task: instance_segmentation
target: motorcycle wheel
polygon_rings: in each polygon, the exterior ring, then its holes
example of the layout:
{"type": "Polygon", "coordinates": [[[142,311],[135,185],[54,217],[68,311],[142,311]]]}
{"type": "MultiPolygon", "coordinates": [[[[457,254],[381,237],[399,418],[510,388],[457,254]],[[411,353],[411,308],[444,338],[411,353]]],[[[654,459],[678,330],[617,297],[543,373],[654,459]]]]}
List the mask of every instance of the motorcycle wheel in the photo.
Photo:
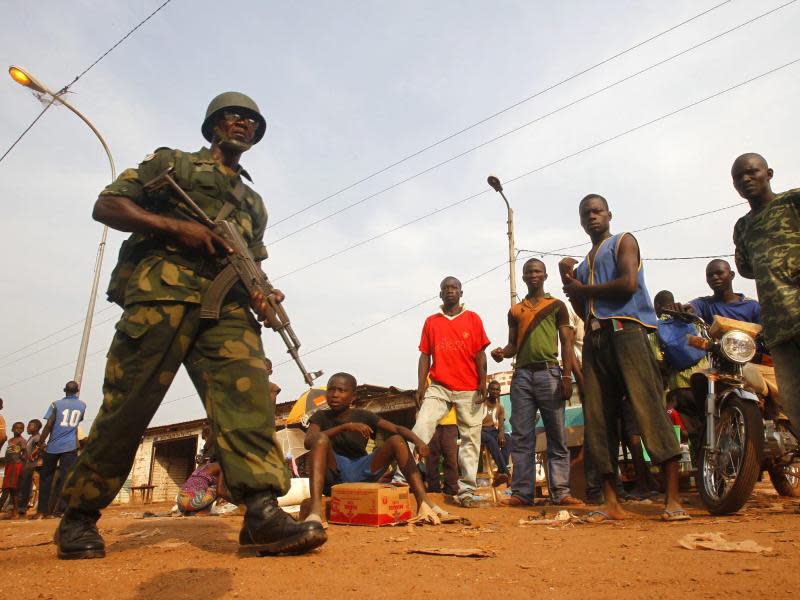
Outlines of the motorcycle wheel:
{"type": "Polygon", "coordinates": [[[793,498],[800,497],[800,463],[795,462],[787,465],[780,465],[771,467],[768,471],[773,486],[780,496],[793,498]]]}
{"type": "Polygon", "coordinates": [[[703,446],[699,452],[700,478],[698,489],[702,502],[711,514],[728,514],[738,511],[750,497],[761,470],[761,445],[763,441],[763,423],[759,408],[754,404],[733,396],[724,405],[716,422],[717,453],[711,453],[703,446]]]}

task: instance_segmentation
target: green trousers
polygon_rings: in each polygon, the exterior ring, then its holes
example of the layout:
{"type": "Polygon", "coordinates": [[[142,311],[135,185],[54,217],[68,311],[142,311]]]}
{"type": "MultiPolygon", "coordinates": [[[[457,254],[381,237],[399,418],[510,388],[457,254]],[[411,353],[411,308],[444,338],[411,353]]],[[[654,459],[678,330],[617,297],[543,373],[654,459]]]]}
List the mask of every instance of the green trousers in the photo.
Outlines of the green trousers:
{"type": "Polygon", "coordinates": [[[93,423],[85,448],[67,477],[62,493],[69,507],[84,510],[102,509],[113,501],[128,476],[144,431],[161,403],[181,363],[185,366],[204,404],[217,445],[222,469],[234,503],[255,492],[268,491],[281,495],[288,491],[289,475],[280,450],[274,442],[275,425],[262,344],[257,323],[247,308],[237,307],[224,311],[218,321],[200,320],[200,305],[174,302],[170,303],[142,303],[128,306],[116,326],[116,332],[107,357],[102,406],[93,423]]]}

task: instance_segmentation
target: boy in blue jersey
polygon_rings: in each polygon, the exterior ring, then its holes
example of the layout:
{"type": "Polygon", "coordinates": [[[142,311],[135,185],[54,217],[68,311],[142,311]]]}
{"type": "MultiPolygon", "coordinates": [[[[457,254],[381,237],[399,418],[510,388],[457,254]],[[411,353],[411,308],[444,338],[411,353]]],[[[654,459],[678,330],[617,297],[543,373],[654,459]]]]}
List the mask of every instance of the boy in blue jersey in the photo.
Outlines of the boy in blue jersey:
{"type": "Polygon", "coordinates": [[[583,318],[586,326],[583,354],[585,445],[588,458],[602,475],[605,503],[589,517],[592,522],[625,519],[628,514],[621,508],[616,491],[619,438],[618,422],[624,397],[629,401],[652,461],[661,465],[666,477],[666,506],[661,518],[666,521],[688,520],[689,516],[680,505],[678,494],[678,463],[681,451],[662,403],[663,390],[660,372],[646,335],[657,328],[657,318],[645,283],[638,243],[629,233],[612,235],[610,231],[611,214],[607,202],[602,196],[591,194],[582,199],[579,205],[580,222],[593,244],[591,251],[575,270],[575,259],[563,259],[560,264],[564,290],[577,314],[583,318]]]}
{"type": "Polygon", "coordinates": [[[50,516],[50,497],[60,498],[60,488],[68,472],[77,459],[78,443],[78,425],[83,420],[86,408],[86,404],[78,398],[79,384],[74,381],[68,381],[64,389],[65,397],[52,403],[44,417],[46,424],[41,434],[38,446],[44,449],[40,474],[40,487],[37,512],[32,518],[41,518],[50,516]],[[60,473],[58,489],[52,491],[53,477],[57,469],[60,473]]]}

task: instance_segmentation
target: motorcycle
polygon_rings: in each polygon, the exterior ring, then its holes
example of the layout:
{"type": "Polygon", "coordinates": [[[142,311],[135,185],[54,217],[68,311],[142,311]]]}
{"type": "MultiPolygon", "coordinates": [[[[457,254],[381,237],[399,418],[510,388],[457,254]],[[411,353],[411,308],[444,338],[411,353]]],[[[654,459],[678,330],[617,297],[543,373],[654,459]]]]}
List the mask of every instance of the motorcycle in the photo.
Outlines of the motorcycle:
{"type": "Polygon", "coordinates": [[[665,310],[671,317],[697,325],[700,336],[688,335],[688,344],[707,352],[710,367],[692,375],[691,383],[695,404],[704,421],[702,441],[697,456],[698,474],[697,481],[699,494],[705,507],[711,514],[730,514],[740,509],[750,496],[763,471],[767,471],[777,492],[785,496],[800,496],[800,438],[773,398],[761,398],[745,388],[743,367],[757,355],[756,337],[760,332],[761,326],[717,316],[710,326],[693,313],[665,310]]]}

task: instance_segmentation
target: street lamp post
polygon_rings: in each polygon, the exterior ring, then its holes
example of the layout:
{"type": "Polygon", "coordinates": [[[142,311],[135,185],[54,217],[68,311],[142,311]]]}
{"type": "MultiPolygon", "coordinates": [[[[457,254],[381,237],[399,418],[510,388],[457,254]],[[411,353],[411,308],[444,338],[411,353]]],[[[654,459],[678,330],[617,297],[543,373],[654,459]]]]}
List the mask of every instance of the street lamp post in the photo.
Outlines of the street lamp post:
{"type": "Polygon", "coordinates": [[[515,247],[514,234],[513,211],[503,191],[503,187],[499,179],[495,175],[490,175],[487,180],[488,184],[497,192],[501,195],[507,207],[507,230],[509,259],[508,257],[509,267],[510,295],[510,304],[512,308],[517,300],[515,266],[515,247]]]}
{"type": "MultiPolygon", "coordinates": [[[[51,97],[53,102],[57,102],[67,108],[76,115],[91,129],[102,145],[107,155],[111,171],[112,181],[116,179],[116,168],[109,148],[106,142],[94,125],[80,112],[63,98],[65,90],[54,93],[24,69],[12,65],[9,69],[9,75],[18,83],[41,94],[51,97]]],[[[104,225],[96,257],[92,286],[74,376],[74,380],[80,384],[83,375],[99,283],[101,270],[108,233],[108,227],[104,225]]]]}

